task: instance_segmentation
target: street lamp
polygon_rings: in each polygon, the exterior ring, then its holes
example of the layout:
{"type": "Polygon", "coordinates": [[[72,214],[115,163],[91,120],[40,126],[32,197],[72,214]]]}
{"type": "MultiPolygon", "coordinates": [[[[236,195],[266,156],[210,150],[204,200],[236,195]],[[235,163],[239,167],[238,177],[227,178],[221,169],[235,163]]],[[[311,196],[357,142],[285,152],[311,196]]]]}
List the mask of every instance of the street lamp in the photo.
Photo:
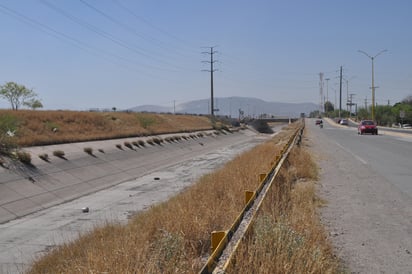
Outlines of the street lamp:
{"type": "Polygon", "coordinates": [[[374,85],[374,59],[378,56],[384,52],[388,51],[385,49],[376,54],[375,56],[371,56],[367,53],[361,50],[358,50],[358,52],[362,53],[367,56],[367,57],[371,59],[372,65],[372,87],[371,85],[372,93],[372,109],[371,107],[372,115],[372,120],[375,120],[375,89],[376,87],[374,85]]]}

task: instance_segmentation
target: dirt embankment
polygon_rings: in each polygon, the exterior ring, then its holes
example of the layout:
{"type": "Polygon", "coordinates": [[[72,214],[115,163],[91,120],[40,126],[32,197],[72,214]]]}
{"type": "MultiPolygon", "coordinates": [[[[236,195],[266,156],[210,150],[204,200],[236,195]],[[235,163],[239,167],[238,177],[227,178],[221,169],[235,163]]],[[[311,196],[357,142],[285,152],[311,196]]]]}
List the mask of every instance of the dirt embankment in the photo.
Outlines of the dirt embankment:
{"type": "Polygon", "coordinates": [[[168,133],[189,132],[213,128],[212,122],[207,116],[165,114],[125,112],[91,112],[69,111],[37,111],[21,110],[17,111],[5,110],[0,110],[0,131],[4,127],[4,132],[0,132],[2,134],[9,131],[14,136],[13,138],[18,145],[23,146],[29,146],[57,144],[71,142],[77,142],[153,135],[168,133]]]}

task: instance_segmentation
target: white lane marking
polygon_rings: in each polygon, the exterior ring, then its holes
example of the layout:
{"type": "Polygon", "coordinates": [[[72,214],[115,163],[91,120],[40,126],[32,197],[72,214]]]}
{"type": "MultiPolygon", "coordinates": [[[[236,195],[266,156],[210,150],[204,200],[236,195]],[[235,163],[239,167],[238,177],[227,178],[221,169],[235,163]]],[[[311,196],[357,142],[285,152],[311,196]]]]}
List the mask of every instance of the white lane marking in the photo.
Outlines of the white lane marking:
{"type": "Polygon", "coordinates": [[[355,158],[365,165],[367,165],[367,161],[366,161],[351,151],[339,144],[340,143],[335,142],[336,145],[342,149],[350,154],[355,158]]]}

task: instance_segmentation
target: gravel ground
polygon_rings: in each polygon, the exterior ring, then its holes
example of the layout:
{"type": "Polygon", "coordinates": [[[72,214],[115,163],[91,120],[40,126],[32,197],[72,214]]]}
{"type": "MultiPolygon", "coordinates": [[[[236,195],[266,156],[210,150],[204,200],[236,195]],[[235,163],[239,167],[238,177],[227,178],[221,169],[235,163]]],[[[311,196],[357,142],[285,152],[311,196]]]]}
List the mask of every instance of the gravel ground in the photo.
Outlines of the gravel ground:
{"type": "Polygon", "coordinates": [[[342,259],[348,273],[412,273],[412,199],[383,177],[378,175],[369,165],[360,161],[347,151],[338,146],[310,122],[308,122],[306,141],[309,147],[314,154],[320,168],[320,183],[319,190],[320,196],[328,203],[321,209],[321,218],[328,231],[338,257],[342,259]]]}

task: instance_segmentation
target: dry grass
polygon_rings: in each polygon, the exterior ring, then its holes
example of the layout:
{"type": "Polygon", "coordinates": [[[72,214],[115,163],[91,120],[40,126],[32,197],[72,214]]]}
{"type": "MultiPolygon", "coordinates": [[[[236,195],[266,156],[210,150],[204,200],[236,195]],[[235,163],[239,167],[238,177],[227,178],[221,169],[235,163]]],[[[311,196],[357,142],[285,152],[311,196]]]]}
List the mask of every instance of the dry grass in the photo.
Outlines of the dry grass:
{"type": "MultiPolygon", "coordinates": [[[[258,175],[269,171],[272,162],[296,126],[292,125],[283,132],[270,141],[260,145],[229,162],[222,169],[204,176],[194,185],[171,199],[133,217],[127,225],[111,224],[98,228],[75,241],[58,247],[52,252],[35,263],[29,273],[194,273],[199,271],[210,251],[210,233],[214,230],[227,230],[244,206],[244,190],[256,190],[258,183],[258,175]]],[[[288,177],[293,183],[305,171],[300,171],[301,162],[296,169],[291,167],[295,165],[293,158],[299,158],[300,152],[291,157],[288,169],[282,172],[282,181],[278,190],[272,194],[273,198],[280,198],[274,202],[282,209],[283,215],[294,215],[290,221],[283,221],[288,232],[289,226],[300,233],[306,238],[305,247],[307,257],[303,263],[296,260],[281,260],[283,269],[304,269],[307,260],[312,262],[317,250],[329,256],[321,255],[332,262],[320,262],[329,265],[335,263],[330,255],[326,239],[322,236],[320,227],[310,238],[312,225],[317,223],[311,219],[318,219],[311,202],[301,199],[310,188],[305,188],[303,184],[297,184],[296,190],[289,184],[288,177]],[[301,207],[305,207],[303,216],[299,211],[301,207]],[[291,268],[291,264],[298,264],[297,268],[291,268]],[[315,244],[306,248],[308,242],[315,244]],[[305,209],[308,205],[312,209],[305,209]],[[288,194],[283,196],[282,191],[288,194]]],[[[232,273],[261,273],[245,264],[236,266],[232,273]]],[[[274,264],[275,258],[262,256],[265,258],[243,258],[250,263],[256,260],[263,261],[267,264],[274,264]]],[[[277,220],[272,223],[263,222],[263,228],[269,231],[279,226],[277,220]]],[[[265,206],[270,209],[274,206],[270,204],[265,206]]],[[[281,238],[280,243],[288,239],[281,238]]],[[[248,249],[242,253],[248,254],[248,249]]]]}
{"type": "Polygon", "coordinates": [[[322,204],[316,194],[315,180],[317,179],[317,169],[308,152],[301,148],[295,148],[289,157],[286,166],[282,169],[276,184],[271,190],[247,238],[241,245],[235,257],[228,273],[343,273],[339,261],[334,255],[317,212],[318,207],[322,204]]]}
{"type": "Polygon", "coordinates": [[[138,113],[108,112],[90,112],[68,111],[39,111],[21,110],[17,111],[5,110],[0,110],[0,116],[10,117],[17,121],[16,140],[19,146],[25,146],[41,145],[97,140],[149,135],[176,132],[188,132],[205,129],[213,129],[212,125],[209,119],[203,116],[180,115],[164,114],[138,113]]]}

